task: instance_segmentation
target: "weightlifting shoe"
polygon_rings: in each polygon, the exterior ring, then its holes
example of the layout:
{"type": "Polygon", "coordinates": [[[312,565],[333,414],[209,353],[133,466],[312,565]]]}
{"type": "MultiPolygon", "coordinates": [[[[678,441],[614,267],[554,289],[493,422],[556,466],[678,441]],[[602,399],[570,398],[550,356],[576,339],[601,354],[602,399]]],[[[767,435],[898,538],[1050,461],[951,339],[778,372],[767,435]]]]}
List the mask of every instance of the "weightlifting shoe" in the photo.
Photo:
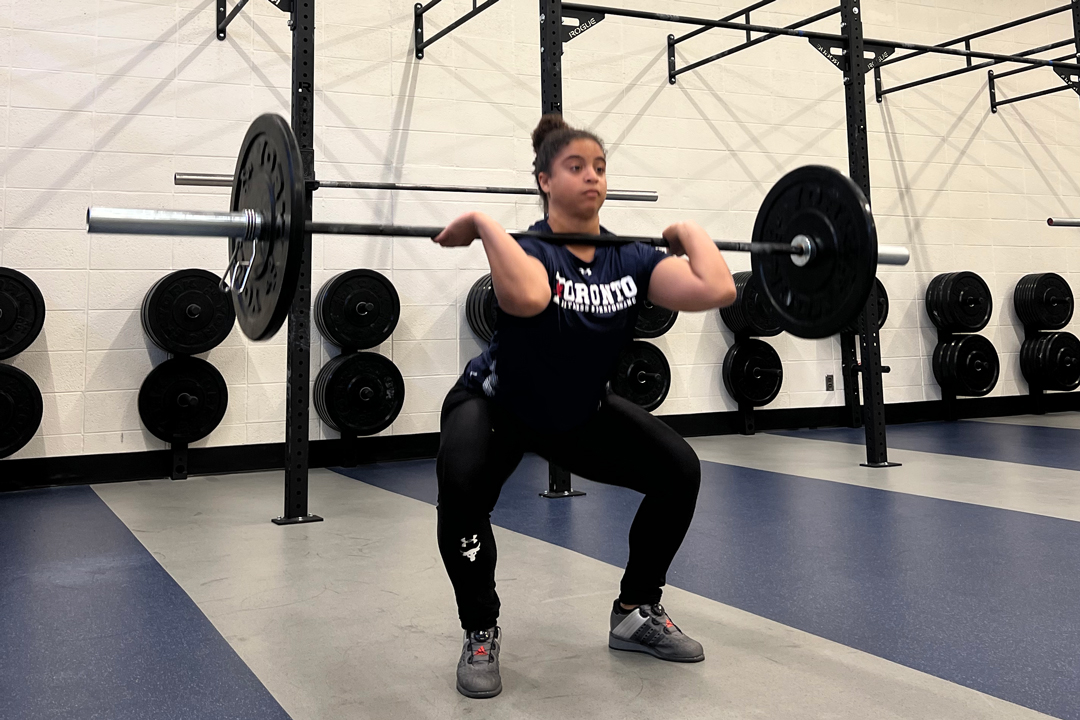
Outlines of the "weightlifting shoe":
{"type": "Polygon", "coordinates": [[[497,626],[487,630],[479,631],[465,632],[463,650],[457,669],[457,690],[468,698],[490,698],[499,695],[502,690],[502,686],[499,668],[499,658],[501,635],[501,629],[497,626]]]}
{"type": "Polygon", "coordinates": [[[617,599],[612,610],[610,621],[609,648],[619,650],[646,653],[667,661],[690,663],[704,661],[704,651],[701,644],[685,635],[671,620],[661,604],[642,605],[628,613],[622,611],[617,599]]]}

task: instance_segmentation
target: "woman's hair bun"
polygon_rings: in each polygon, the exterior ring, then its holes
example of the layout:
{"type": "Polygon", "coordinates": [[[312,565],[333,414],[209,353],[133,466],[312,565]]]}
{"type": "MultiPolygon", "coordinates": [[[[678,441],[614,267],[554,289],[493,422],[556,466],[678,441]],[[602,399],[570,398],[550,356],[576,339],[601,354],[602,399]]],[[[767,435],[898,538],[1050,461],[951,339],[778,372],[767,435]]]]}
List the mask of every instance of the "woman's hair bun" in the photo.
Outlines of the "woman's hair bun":
{"type": "Polygon", "coordinates": [[[545,138],[553,132],[560,130],[569,129],[569,125],[565,121],[561,115],[552,113],[545,115],[541,118],[537,126],[532,133],[532,143],[534,151],[538,153],[545,138]]]}

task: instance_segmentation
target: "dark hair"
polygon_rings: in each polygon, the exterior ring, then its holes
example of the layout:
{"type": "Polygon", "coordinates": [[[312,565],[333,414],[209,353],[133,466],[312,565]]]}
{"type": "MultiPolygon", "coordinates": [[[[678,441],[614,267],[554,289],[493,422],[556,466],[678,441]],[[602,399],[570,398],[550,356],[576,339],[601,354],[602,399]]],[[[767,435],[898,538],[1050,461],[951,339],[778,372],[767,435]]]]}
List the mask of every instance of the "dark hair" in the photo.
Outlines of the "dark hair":
{"type": "Polygon", "coordinates": [[[546,173],[550,176],[552,163],[557,155],[570,143],[579,139],[587,139],[596,142],[600,147],[602,152],[606,152],[602,140],[589,131],[574,128],[568,125],[560,114],[547,114],[542,117],[532,134],[532,143],[536,156],[534,162],[534,176],[543,201],[545,215],[549,207],[549,198],[540,186],[539,177],[540,173],[546,173]]]}

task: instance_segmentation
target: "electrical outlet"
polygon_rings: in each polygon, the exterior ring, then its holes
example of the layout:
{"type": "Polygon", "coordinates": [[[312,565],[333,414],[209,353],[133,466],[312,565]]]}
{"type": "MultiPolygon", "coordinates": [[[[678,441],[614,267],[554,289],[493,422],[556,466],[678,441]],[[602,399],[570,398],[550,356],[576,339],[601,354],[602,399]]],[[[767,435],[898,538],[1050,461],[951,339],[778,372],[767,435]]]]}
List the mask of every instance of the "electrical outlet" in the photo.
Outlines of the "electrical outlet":
{"type": "Polygon", "coordinates": [[[835,391],[834,377],[831,373],[825,376],[826,386],[826,391],[835,391]]]}

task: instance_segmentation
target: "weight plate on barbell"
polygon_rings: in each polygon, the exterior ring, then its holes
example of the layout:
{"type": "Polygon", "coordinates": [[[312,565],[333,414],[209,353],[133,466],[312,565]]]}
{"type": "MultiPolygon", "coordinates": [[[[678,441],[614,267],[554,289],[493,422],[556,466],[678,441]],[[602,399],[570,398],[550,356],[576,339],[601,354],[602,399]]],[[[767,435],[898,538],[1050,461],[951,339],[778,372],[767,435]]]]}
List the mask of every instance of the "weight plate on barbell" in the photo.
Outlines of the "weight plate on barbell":
{"type": "Polygon", "coordinates": [[[359,352],[339,355],[324,365],[316,379],[313,394],[316,411],[323,422],[338,432],[362,436],[377,434],[391,425],[399,414],[404,404],[405,390],[403,377],[392,361],[378,353],[359,352]]]}
{"type": "Polygon", "coordinates": [[[1026,327],[1038,330],[1058,330],[1066,326],[1071,320],[1074,309],[1074,299],[1068,282],[1057,273],[1037,273],[1024,276],[1017,284],[1013,298],[1017,316],[1026,327]]]}
{"type": "Polygon", "coordinates": [[[337,275],[327,282],[317,295],[314,312],[316,323],[324,337],[332,343],[345,350],[362,350],[376,347],[391,336],[400,318],[400,299],[392,282],[378,271],[365,269],[355,269],[337,275]]]}
{"type": "Polygon", "coordinates": [[[11,358],[29,347],[39,335],[44,323],[46,311],[44,300],[40,290],[30,278],[18,271],[8,268],[0,268],[0,360],[11,358]]]}
{"type": "Polygon", "coordinates": [[[646,299],[640,307],[635,325],[634,338],[656,338],[662,336],[671,329],[678,317],[678,312],[670,310],[654,304],[646,299]]]}
{"type": "Polygon", "coordinates": [[[611,391],[651,412],[659,407],[667,397],[671,383],[671,374],[670,367],[662,351],[658,347],[643,341],[631,341],[620,353],[610,381],[611,391]]]}
{"type": "Polygon", "coordinates": [[[773,242],[789,245],[799,235],[810,237],[814,247],[814,257],[804,265],[798,265],[786,254],[752,254],[752,268],[759,285],[773,307],[781,329],[800,337],[819,338],[834,335],[853,322],[866,304],[877,268],[877,235],[869,204],[855,183],[835,169],[823,166],[806,166],[787,173],[766,195],[755,221],[752,243],[773,242]]]}
{"type": "Polygon", "coordinates": [[[152,435],[166,442],[189,443],[206,437],[219,425],[225,414],[228,404],[228,389],[223,376],[212,364],[202,359],[188,356],[178,356],[161,363],[149,373],[143,382],[138,395],[139,415],[145,427],[152,435]]]}
{"type": "Polygon", "coordinates": [[[743,334],[762,337],[777,336],[782,330],[776,318],[776,314],[771,304],[761,291],[751,271],[743,271],[732,274],[736,290],[736,299],[732,305],[719,310],[721,317],[728,329],[737,335],[743,334]]]}
{"type": "Polygon", "coordinates": [[[8,457],[22,448],[32,439],[41,423],[43,411],[43,401],[41,393],[34,380],[22,370],[9,365],[0,365],[0,458],[8,457]]]}
{"type": "Polygon", "coordinates": [[[156,346],[175,355],[193,355],[206,352],[218,346],[231,332],[235,319],[235,312],[231,298],[221,290],[219,277],[203,269],[185,269],[170,273],[153,284],[144,298],[141,315],[144,331],[156,346]]]}
{"type": "MultiPolygon", "coordinates": [[[[252,123],[241,147],[235,170],[230,209],[234,211],[253,209],[262,214],[263,226],[259,239],[248,243],[236,238],[229,240],[230,258],[238,257],[248,265],[239,267],[230,281],[236,316],[245,335],[253,340],[262,340],[276,333],[287,317],[300,280],[307,210],[303,167],[298,144],[287,122],[280,115],[264,114],[252,123]]],[[[310,277],[305,275],[304,282],[310,282],[310,277]]]]}
{"type": "Polygon", "coordinates": [[[766,405],[774,400],[782,387],[783,377],[782,362],[776,350],[765,341],[754,339],[746,339],[735,343],[729,349],[724,360],[722,374],[724,384],[730,396],[740,404],[758,407],[766,405]]]}

